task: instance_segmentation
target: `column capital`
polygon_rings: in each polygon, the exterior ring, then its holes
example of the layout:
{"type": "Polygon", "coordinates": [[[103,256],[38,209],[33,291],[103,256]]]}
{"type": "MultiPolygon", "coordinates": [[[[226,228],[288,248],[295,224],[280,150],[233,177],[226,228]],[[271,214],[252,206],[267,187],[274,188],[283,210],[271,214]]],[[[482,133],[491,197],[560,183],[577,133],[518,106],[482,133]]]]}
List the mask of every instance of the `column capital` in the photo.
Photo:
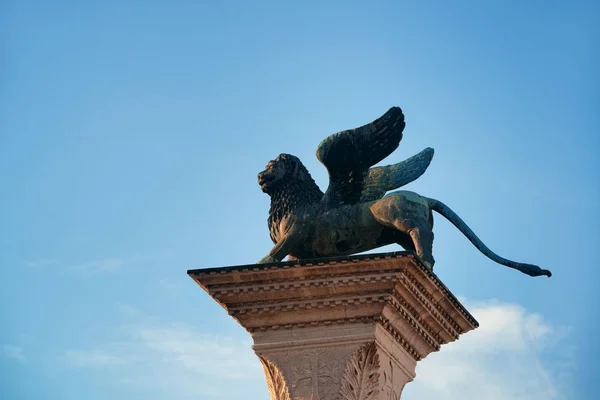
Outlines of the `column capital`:
{"type": "Polygon", "coordinates": [[[460,335],[476,328],[479,324],[437,277],[410,252],[395,252],[323,259],[193,270],[187,272],[195,281],[253,336],[253,348],[263,364],[272,400],[398,399],[404,384],[414,379],[416,363],[445,344],[457,340],[460,335]]]}

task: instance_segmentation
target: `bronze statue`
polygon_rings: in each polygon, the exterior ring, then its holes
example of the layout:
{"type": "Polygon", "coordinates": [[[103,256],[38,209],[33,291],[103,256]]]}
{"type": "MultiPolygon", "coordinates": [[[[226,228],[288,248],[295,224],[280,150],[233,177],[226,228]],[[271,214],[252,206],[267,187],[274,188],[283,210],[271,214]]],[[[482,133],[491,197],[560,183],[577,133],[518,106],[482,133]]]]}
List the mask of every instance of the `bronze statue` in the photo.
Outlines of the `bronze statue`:
{"type": "Polygon", "coordinates": [[[262,190],[272,198],[268,221],[271,238],[275,245],[259,263],[281,262],[287,255],[289,259],[305,259],[349,255],[394,243],[415,252],[429,269],[433,269],[434,259],[432,254],[433,234],[433,211],[438,212],[458,228],[482,253],[495,262],[518,270],[530,276],[551,276],[551,272],[534,265],[515,262],[498,256],[485,245],[456,213],[439,201],[407,191],[398,191],[385,195],[387,191],[394,190],[415,180],[425,172],[433,156],[433,149],[428,148],[416,155],[395,165],[371,168],[389,155],[398,147],[405,125],[404,116],[400,107],[394,107],[371,123],[356,129],[343,131],[327,137],[317,148],[317,157],[329,171],[329,186],[325,194],[320,190],[301,161],[295,156],[284,154],[269,162],[264,171],[257,175],[262,190]]]}

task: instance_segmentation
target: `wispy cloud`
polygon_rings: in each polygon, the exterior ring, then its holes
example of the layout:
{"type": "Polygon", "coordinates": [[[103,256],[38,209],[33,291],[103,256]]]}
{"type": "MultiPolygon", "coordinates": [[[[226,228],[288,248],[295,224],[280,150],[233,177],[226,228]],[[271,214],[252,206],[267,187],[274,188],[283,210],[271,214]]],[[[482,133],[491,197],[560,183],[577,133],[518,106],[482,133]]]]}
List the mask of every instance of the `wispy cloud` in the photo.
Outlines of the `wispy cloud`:
{"type": "Polygon", "coordinates": [[[113,374],[123,384],[137,387],[140,391],[150,390],[163,392],[164,396],[156,398],[188,398],[221,399],[225,389],[232,393],[238,392],[241,398],[251,385],[258,391],[257,397],[261,397],[264,390],[262,367],[252,351],[250,338],[240,341],[232,338],[203,333],[187,325],[163,321],[156,317],[145,315],[140,311],[128,306],[120,306],[119,311],[130,321],[119,327],[111,341],[91,348],[66,350],[59,358],[71,368],[103,370],[113,374]]]}
{"type": "Polygon", "coordinates": [[[230,338],[204,334],[195,331],[183,325],[169,325],[165,326],[154,326],[138,327],[133,333],[135,338],[148,350],[160,356],[163,361],[175,365],[179,365],[188,370],[201,375],[226,380],[247,380],[249,373],[253,369],[261,373],[260,363],[250,351],[251,341],[247,339],[241,343],[230,338]]]}
{"type": "Polygon", "coordinates": [[[102,258],[104,259],[93,260],[69,266],[69,269],[84,276],[88,276],[116,271],[122,267],[124,263],[123,259],[117,258],[102,258]]]}
{"type": "Polygon", "coordinates": [[[20,362],[24,362],[25,360],[25,356],[22,348],[21,347],[10,344],[5,344],[1,346],[0,347],[0,354],[7,358],[13,359],[20,362]]]}
{"type": "Polygon", "coordinates": [[[179,291],[181,290],[181,283],[168,279],[160,279],[159,282],[160,287],[166,292],[170,294],[175,294],[179,291]]]}
{"type": "Polygon", "coordinates": [[[25,261],[22,264],[27,268],[42,270],[51,269],[55,271],[57,270],[67,272],[86,277],[100,274],[113,272],[119,270],[127,263],[131,263],[131,261],[116,257],[108,257],[76,263],[64,262],[55,259],[41,258],[25,261]]]}
{"type": "Polygon", "coordinates": [[[59,265],[60,265],[59,261],[54,259],[42,258],[35,258],[37,259],[27,260],[22,263],[26,268],[37,269],[42,269],[50,267],[55,267],[59,265]]]}
{"type": "MultiPolygon", "coordinates": [[[[251,339],[241,332],[241,340],[207,333],[199,328],[150,316],[130,306],[119,306],[119,312],[125,321],[105,343],[85,349],[68,349],[61,357],[69,366],[96,373],[111,374],[111,380],[135,390],[148,399],[164,399],[168,398],[217,400],[226,397],[231,399],[262,398],[267,395],[262,369],[251,348],[251,339]]],[[[444,398],[460,398],[466,400],[548,400],[572,398],[566,384],[573,367],[567,359],[557,360],[553,349],[568,332],[553,326],[539,314],[529,312],[518,305],[497,302],[465,303],[480,323],[480,328],[461,337],[459,341],[443,346],[441,351],[431,355],[418,364],[416,380],[405,387],[403,397],[424,400],[444,398]],[[550,354],[553,358],[551,369],[543,362],[550,354]]]]}
{"type": "Polygon", "coordinates": [[[116,365],[122,365],[128,363],[127,357],[122,354],[111,354],[103,350],[98,349],[86,350],[75,350],[71,349],[64,352],[63,357],[64,361],[70,366],[75,367],[98,367],[116,365]]]}
{"type": "Polygon", "coordinates": [[[460,398],[464,400],[506,400],[510,399],[547,400],[570,398],[565,392],[566,388],[561,382],[559,375],[565,372],[549,368],[543,361],[546,352],[553,343],[559,330],[548,323],[541,315],[528,312],[518,305],[495,302],[467,304],[468,308],[480,323],[480,327],[476,330],[464,335],[456,342],[443,346],[440,352],[432,354],[418,364],[416,380],[407,385],[403,393],[403,397],[425,400],[444,398],[460,398]]]}

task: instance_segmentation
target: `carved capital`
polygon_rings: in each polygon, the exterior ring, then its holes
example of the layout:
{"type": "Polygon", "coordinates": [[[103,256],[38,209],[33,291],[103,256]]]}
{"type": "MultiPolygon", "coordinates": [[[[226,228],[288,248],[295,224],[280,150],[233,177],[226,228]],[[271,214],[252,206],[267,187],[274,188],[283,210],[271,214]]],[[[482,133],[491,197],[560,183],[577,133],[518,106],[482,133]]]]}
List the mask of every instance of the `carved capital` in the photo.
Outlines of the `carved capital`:
{"type": "Polygon", "coordinates": [[[356,351],[351,359],[347,364],[344,372],[340,390],[340,400],[375,400],[379,399],[380,387],[380,364],[375,341],[362,346],[356,351]]]}
{"type": "Polygon", "coordinates": [[[476,328],[478,324],[435,275],[411,253],[373,254],[334,259],[297,261],[266,265],[254,265],[189,271],[190,276],[217,301],[253,336],[255,350],[263,365],[272,400],[397,400],[405,384],[415,378],[416,363],[445,344],[458,339],[459,335],[476,328]]]}
{"type": "Polygon", "coordinates": [[[289,391],[287,385],[283,376],[277,367],[272,363],[263,357],[259,357],[260,360],[263,366],[263,369],[266,377],[267,385],[271,400],[290,400],[290,396],[289,391]]]}
{"type": "Polygon", "coordinates": [[[268,352],[268,357],[263,352],[259,357],[263,365],[271,400],[398,400],[404,386],[414,378],[414,360],[406,358],[400,360],[385,350],[386,343],[381,343],[381,339],[364,343],[342,346],[309,348],[298,350],[276,350],[268,352]]]}

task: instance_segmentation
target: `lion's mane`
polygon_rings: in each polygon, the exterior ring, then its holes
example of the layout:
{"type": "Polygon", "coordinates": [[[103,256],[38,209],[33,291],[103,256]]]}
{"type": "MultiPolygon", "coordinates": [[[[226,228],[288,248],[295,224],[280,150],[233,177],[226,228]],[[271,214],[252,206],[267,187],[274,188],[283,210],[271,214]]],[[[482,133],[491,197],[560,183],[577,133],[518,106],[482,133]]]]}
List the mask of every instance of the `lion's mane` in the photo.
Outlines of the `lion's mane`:
{"type": "Polygon", "coordinates": [[[286,172],[285,176],[272,191],[271,196],[271,204],[268,221],[269,227],[276,226],[278,221],[299,207],[321,202],[323,196],[323,192],[319,188],[310,174],[308,170],[297,157],[287,154],[281,154],[278,158],[278,162],[283,164],[286,172]]]}

